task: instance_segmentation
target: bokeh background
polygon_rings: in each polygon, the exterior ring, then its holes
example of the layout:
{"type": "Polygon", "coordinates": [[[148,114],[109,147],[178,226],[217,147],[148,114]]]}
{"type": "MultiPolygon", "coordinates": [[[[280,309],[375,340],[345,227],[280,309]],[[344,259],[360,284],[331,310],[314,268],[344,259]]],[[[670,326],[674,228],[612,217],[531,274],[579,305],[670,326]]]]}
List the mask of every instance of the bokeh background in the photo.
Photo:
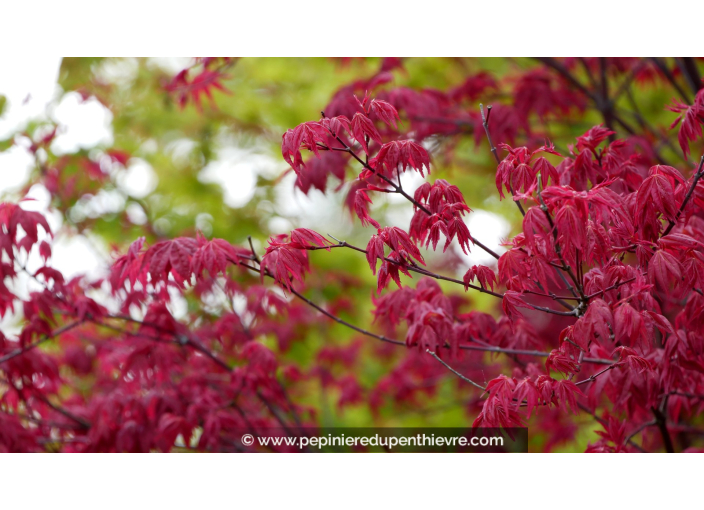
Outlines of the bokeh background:
{"type": "MultiPolygon", "coordinates": [[[[194,62],[189,58],[24,59],[3,57],[0,62],[0,194],[3,200],[34,199],[23,207],[45,212],[56,235],[52,263],[68,277],[80,274],[103,276],[116,253],[142,234],[150,241],[200,232],[245,246],[249,235],[258,251],[263,253],[268,236],[304,227],[364,246],[370,235],[343,205],[347,187],[330,178],[326,194],[312,188],[307,194],[294,187],[295,176],[280,155],[281,134],[304,121],[316,120],[339,88],[378,72],[382,59],[241,59],[227,71],[222,83],[227,92],[214,91],[214,100],[180,107],[166,88],[176,74],[194,62]],[[56,134],[40,157],[60,165],[71,180],[59,182],[60,193],[48,192],[46,169],[29,148],[57,127],[56,134]]],[[[473,212],[466,219],[470,232],[500,254],[503,242],[520,228],[520,216],[510,201],[499,201],[494,182],[495,165],[486,143],[469,128],[426,141],[433,154],[432,176],[457,184],[473,212]]],[[[388,406],[375,413],[364,405],[338,406],[339,390],[312,384],[305,398],[326,425],[466,426],[477,413],[458,399],[456,380],[445,378],[405,410],[388,406]]],[[[345,296],[344,315],[363,327],[372,324],[371,297],[377,285],[364,258],[349,250],[336,250],[333,255],[317,251],[311,258],[314,269],[309,281],[329,302],[345,296]],[[324,284],[327,277],[344,273],[356,276],[346,289],[324,284]]],[[[498,80],[510,82],[518,73],[536,64],[526,59],[416,59],[406,59],[403,68],[391,70],[394,86],[447,90],[462,83],[467,75],[488,71],[498,80]]],[[[286,356],[305,365],[318,345],[332,337],[339,346],[356,345],[353,332],[325,320],[316,331],[308,331],[306,341],[295,345],[286,356]]],[[[494,263],[479,249],[465,256],[455,242],[446,255],[423,252],[431,264],[442,264],[446,273],[461,278],[469,265],[494,263]]],[[[372,215],[384,224],[407,228],[413,209],[401,196],[375,197],[372,215]]],[[[559,150],[566,154],[571,139],[602,120],[585,114],[573,123],[545,126],[559,150]]],[[[662,109],[671,98],[647,86],[638,98],[641,114],[666,127],[673,117],[662,109]]],[[[394,362],[370,352],[366,362],[349,367],[361,381],[373,386],[394,362]]],[[[466,295],[450,285],[444,289],[466,301],[466,308],[493,312],[496,300],[466,295]]],[[[578,451],[594,436],[594,421],[586,416],[574,432],[578,451]]],[[[20,331],[19,314],[7,314],[0,323],[3,333],[11,335],[20,331]]],[[[176,318],[186,317],[190,304],[174,295],[169,307],[176,318]]],[[[423,179],[409,172],[401,178],[405,189],[414,190],[423,179]]],[[[31,290],[33,283],[19,274],[16,286],[31,290]]],[[[540,437],[531,448],[542,449],[540,437]]],[[[479,104],[467,106],[476,115],[479,104]]]]}

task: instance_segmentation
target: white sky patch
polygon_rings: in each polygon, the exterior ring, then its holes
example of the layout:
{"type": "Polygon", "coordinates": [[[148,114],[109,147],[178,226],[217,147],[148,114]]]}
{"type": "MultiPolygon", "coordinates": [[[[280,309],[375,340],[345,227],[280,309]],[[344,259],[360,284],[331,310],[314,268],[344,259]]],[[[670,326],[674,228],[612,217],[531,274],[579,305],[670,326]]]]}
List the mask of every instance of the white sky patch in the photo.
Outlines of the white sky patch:
{"type": "Polygon", "coordinates": [[[41,212],[45,217],[53,233],[58,232],[63,223],[63,218],[61,213],[57,211],[51,211],[49,208],[51,201],[51,195],[43,184],[34,184],[25,196],[34,200],[23,201],[21,206],[24,210],[41,212]]]}
{"type": "Polygon", "coordinates": [[[75,222],[79,222],[83,221],[88,217],[93,218],[97,218],[107,214],[116,214],[123,210],[125,206],[126,200],[124,196],[120,191],[114,190],[106,190],[102,189],[95,195],[85,195],[80,199],[76,203],[70,210],[71,219],[75,222]]]}
{"type": "Polygon", "coordinates": [[[214,220],[213,216],[207,213],[199,213],[196,217],[195,221],[196,229],[203,233],[206,237],[210,237],[212,233],[212,224],[214,220]]]}
{"type": "MultiPolygon", "coordinates": [[[[59,134],[52,144],[56,153],[70,153],[82,148],[88,149],[99,145],[112,143],[112,114],[94,98],[84,102],[78,93],[71,92],[61,97],[62,92],[57,83],[62,58],[35,56],[29,59],[19,56],[0,56],[0,93],[7,98],[7,104],[0,120],[0,139],[5,139],[26,128],[29,121],[53,119],[60,124],[59,134]]],[[[52,243],[52,255],[47,264],[62,272],[66,279],[79,275],[94,277],[103,275],[110,256],[100,239],[89,239],[82,235],[69,236],[58,234],[52,243]]],[[[0,195],[15,191],[25,185],[34,164],[33,156],[20,144],[0,153],[0,195]]],[[[22,209],[37,211],[45,216],[53,232],[58,233],[64,223],[60,213],[49,210],[51,196],[42,184],[34,184],[26,195],[34,200],[21,202],[22,209]]],[[[21,271],[14,282],[7,282],[20,298],[26,298],[30,290],[40,290],[43,286],[21,271]]],[[[102,191],[91,201],[90,208],[114,209],[124,207],[124,198],[114,196],[115,192],[102,191]]],[[[18,334],[21,328],[21,305],[17,313],[0,321],[0,329],[7,334],[18,334]]],[[[22,258],[29,272],[34,272],[44,264],[35,247],[28,256],[23,253],[22,258]]],[[[49,238],[40,227],[40,240],[49,238]]]]}
{"type": "MultiPolygon", "coordinates": [[[[27,57],[18,53],[14,55],[0,56],[0,92],[7,100],[3,114],[0,118],[0,140],[6,140],[15,133],[24,129],[30,120],[46,118],[46,106],[60,93],[57,83],[61,57],[32,56],[30,65],[27,57]]],[[[16,146],[0,153],[0,197],[8,192],[15,191],[26,183],[34,163],[33,158],[24,148],[16,146]]]]}
{"type": "Polygon", "coordinates": [[[107,250],[99,244],[99,240],[94,238],[89,239],[82,235],[73,236],[59,236],[52,245],[52,256],[49,265],[62,272],[66,280],[79,275],[86,275],[91,279],[104,276],[109,258],[107,250]]]}
{"type": "Polygon", "coordinates": [[[174,163],[181,165],[187,164],[191,154],[197,145],[195,141],[188,138],[181,138],[168,143],[165,148],[165,152],[169,153],[174,163]]]}
{"type": "Polygon", "coordinates": [[[132,82],[137,78],[139,69],[139,62],[135,57],[129,58],[109,58],[102,61],[99,66],[95,69],[94,74],[100,82],[114,84],[120,87],[126,88],[131,86],[132,82]]]}
{"type": "Polygon", "coordinates": [[[208,183],[217,183],[223,188],[225,204],[232,208],[239,208],[248,203],[255,194],[257,178],[258,174],[267,175],[280,171],[281,163],[268,154],[261,153],[255,148],[245,148],[234,146],[218,150],[218,157],[203,168],[198,177],[201,182],[208,183]]]}
{"type": "Polygon", "coordinates": [[[178,290],[172,287],[168,287],[168,292],[170,300],[167,306],[173,317],[177,320],[182,320],[186,318],[188,313],[188,304],[186,299],[180,294],[178,290]]]}
{"type": "MultiPolygon", "coordinates": [[[[52,256],[46,264],[62,272],[66,280],[81,274],[91,277],[102,276],[107,267],[107,263],[110,259],[108,251],[101,239],[93,238],[89,239],[83,235],[67,235],[59,233],[63,222],[61,213],[49,211],[51,196],[44,186],[40,184],[34,184],[26,196],[35,200],[21,202],[21,207],[26,210],[38,211],[46,217],[50,227],[56,236],[53,242],[43,233],[43,229],[39,229],[39,240],[47,239],[52,246],[52,256]]],[[[26,268],[31,271],[35,271],[44,264],[35,247],[30,254],[26,268]]]]}
{"type": "Polygon", "coordinates": [[[0,196],[13,191],[17,190],[26,184],[32,169],[35,163],[34,158],[25,148],[16,145],[0,153],[0,196]]]}
{"type": "MultiPolygon", "coordinates": [[[[410,225],[410,223],[414,214],[413,207],[406,199],[403,204],[391,204],[385,212],[385,221],[383,221],[379,218],[380,223],[385,223],[389,226],[396,226],[408,232],[410,225]]],[[[378,218],[373,209],[370,215],[375,218],[378,218]]]]}
{"type": "MultiPolygon", "coordinates": [[[[66,280],[79,275],[87,275],[90,279],[105,275],[109,254],[100,239],[89,239],[82,235],[68,236],[60,234],[52,241],[42,228],[38,228],[38,241],[47,240],[52,246],[52,255],[46,264],[62,272],[66,280]]],[[[22,209],[41,212],[46,218],[53,233],[59,232],[64,221],[60,213],[49,210],[51,196],[42,184],[34,184],[27,193],[27,197],[34,199],[21,202],[22,209]]],[[[43,290],[43,285],[23,271],[19,271],[16,278],[6,280],[9,289],[22,300],[28,299],[30,292],[43,290]]],[[[22,305],[17,304],[15,313],[7,316],[0,321],[0,331],[9,336],[16,336],[22,329],[22,305]]],[[[36,244],[27,256],[23,249],[19,259],[29,272],[33,273],[45,264],[39,254],[36,244]]]]}
{"type": "Polygon", "coordinates": [[[127,206],[126,211],[129,221],[133,224],[138,225],[142,225],[147,222],[148,218],[142,206],[136,203],[132,202],[127,206]]]}
{"type": "Polygon", "coordinates": [[[57,154],[75,153],[80,149],[88,149],[101,145],[112,145],[113,141],[112,130],[112,113],[96,99],[92,97],[84,101],[78,92],[68,92],[53,109],[51,116],[59,125],[58,135],[51,144],[52,151],[57,154]]]}
{"type": "Polygon", "coordinates": [[[269,231],[273,234],[287,233],[291,231],[294,227],[292,223],[287,219],[280,216],[275,216],[268,221],[268,225],[269,231]]]}
{"type": "Polygon", "coordinates": [[[157,68],[168,73],[175,74],[192,65],[195,60],[191,57],[152,57],[148,59],[147,66],[150,68],[157,68]]]}
{"type": "MultiPolygon", "coordinates": [[[[464,218],[471,235],[474,236],[485,245],[500,255],[507,251],[499,244],[509,235],[511,226],[504,218],[498,215],[487,211],[476,209],[464,218]]],[[[452,248],[466,263],[468,267],[474,265],[480,265],[493,266],[497,261],[479,247],[470,243],[471,251],[469,255],[465,255],[456,240],[452,244],[452,248]]]]}
{"type": "Polygon", "coordinates": [[[281,218],[274,218],[269,225],[272,229],[272,233],[289,233],[286,231],[276,230],[272,228],[285,226],[284,220],[288,220],[289,224],[312,229],[323,234],[329,233],[337,237],[348,235],[353,232],[353,224],[349,212],[344,206],[343,201],[346,194],[347,188],[343,188],[343,192],[335,193],[328,191],[325,195],[318,190],[313,190],[307,195],[293,186],[297,176],[291,171],[276,185],[274,191],[275,199],[274,210],[281,218]]]}
{"type": "MultiPolygon", "coordinates": [[[[417,188],[426,182],[426,178],[422,177],[418,172],[409,168],[406,172],[401,173],[401,184],[405,192],[412,196],[417,188]]],[[[405,204],[410,205],[407,199],[400,194],[390,193],[387,196],[388,202],[392,204],[405,204]]],[[[397,177],[396,177],[390,179],[397,184],[397,177]]]]}
{"type": "Polygon", "coordinates": [[[6,139],[15,132],[23,130],[29,120],[34,119],[44,118],[47,104],[53,100],[59,91],[56,85],[61,61],[61,57],[51,57],[38,54],[30,58],[20,52],[13,54],[0,56],[0,94],[6,97],[8,102],[5,108],[5,113],[0,119],[0,140],[6,139]]]}
{"type": "Polygon", "coordinates": [[[143,198],[150,194],[156,187],[158,183],[158,178],[150,164],[140,158],[131,158],[127,169],[118,173],[116,177],[117,184],[120,190],[129,195],[135,198],[143,198]]]}

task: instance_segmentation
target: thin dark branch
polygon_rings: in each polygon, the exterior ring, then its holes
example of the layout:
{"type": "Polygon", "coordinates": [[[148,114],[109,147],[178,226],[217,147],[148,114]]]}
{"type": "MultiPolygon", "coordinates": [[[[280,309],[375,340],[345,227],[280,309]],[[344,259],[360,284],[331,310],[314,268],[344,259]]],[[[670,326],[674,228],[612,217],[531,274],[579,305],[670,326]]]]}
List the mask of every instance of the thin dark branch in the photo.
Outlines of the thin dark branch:
{"type": "MultiPolygon", "coordinates": [[[[391,259],[385,257],[384,260],[395,265],[401,266],[410,271],[439,280],[449,281],[498,298],[503,299],[504,295],[487,289],[482,287],[470,284],[466,284],[462,281],[457,279],[437,274],[415,265],[403,265],[391,259]]],[[[563,302],[560,303],[571,311],[564,312],[532,304],[525,302],[530,308],[552,314],[566,316],[576,316],[576,309],[563,302]]],[[[337,240],[338,244],[325,247],[310,247],[305,249],[313,251],[321,249],[331,248],[346,247],[362,253],[368,253],[365,249],[350,244],[345,241],[341,241],[328,234],[331,238],[337,240]]]]}
{"type": "MultiPolygon", "coordinates": [[[[332,314],[293,289],[290,289],[292,293],[314,308],[333,320],[366,336],[388,343],[405,346],[408,345],[404,342],[388,338],[384,336],[376,334],[354,325],[332,314]]],[[[551,353],[538,351],[511,349],[496,347],[460,345],[459,349],[471,351],[477,351],[499,353],[511,355],[522,355],[542,357],[548,357],[551,353]]],[[[584,358],[584,362],[598,364],[612,364],[614,361],[597,358],[584,358]]],[[[260,273],[257,268],[244,264],[240,264],[240,266],[255,272],[260,273]]],[[[274,279],[273,275],[266,270],[265,276],[274,279]]]]}
{"type": "MultiPolygon", "coordinates": [[[[483,127],[492,153],[498,166],[501,161],[498,155],[496,147],[494,145],[490,134],[488,122],[489,115],[487,114],[485,115],[483,104],[479,104],[482,120],[483,127]]],[[[522,205],[521,205],[520,201],[514,201],[522,215],[525,216],[525,212],[522,205]]],[[[512,197],[515,194],[512,183],[508,183],[512,197]]],[[[490,114],[491,108],[491,104],[487,108],[490,114]]]]}
{"type": "Polygon", "coordinates": [[[448,364],[443,360],[435,353],[429,349],[426,349],[426,352],[436,359],[439,362],[443,365],[449,370],[456,375],[462,380],[486,392],[486,387],[479,384],[466,377],[457,371],[448,364]]]}
{"type": "MultiPolygon", "coordinates": [[[[612,120],[622,126],[625,131],[632,135],[636,134],[635,129],[620,116],[613,108],[613,104],[599,94],[591,91],[581,83],[576,78],[569,70],[558,61],[550,57],[535,57],[536,60],[551,68],[557,72],[577,89],[591,100],[598,111],[604,116],[605,122],[608,126],[612,120]]],[[[654,150],[657,160],[662,164],[668,164],[655,147],[654,150]]]]}
{"type": "Polygon", "coordinates": [[[337,322],[366,336],[368,336],[384,342],[399,345],[406,345],[405,342],[390,339],[382,335],[378,335],[350,323],[332,314],[323,308],[301,294],[294,289],[290,289],[291,293],[293,294],[303,301],[329,318],[337,322]]]}
{"type": "Polygon", "coordinates": [[[621,286],[636,280],[636,277],[632,277],[632,278],[625,280],[621,282],[618,282],[600,291],[587,296],[585,298],[587,301],[599,295],[601,295],[608,291],[613,290],[621,286]]]}
{"type": "MultiPolygon", "coordinates": [[[[426,213],[427,215],[432,216],[432,213],[424,206],[403,190],[400,182],[397,184],[383,174],[378,172],[365,161],[360,158],[340,137],[331,132],[330,133],[356,161],[362,165],[367,170],[371,172],[391,186],[395,192],[401,195],[414,205],[416,207],[426,213]]],[[[497,260],[500,258],[499,255],[477,239],[472,236],[472,242],[497,260]]]]}
{"type": "Polygon", "coordinates": [[[625,442],[629,442],[632,438],[642,431],[649,427],[657,424],[657,420],[651,420],[653,421],[649,421],[642,424],[637,428],[626,438],[625,442]]]}
{"type": "Polygon", "coordinates": [[[665,447],[666,452],[671,453],[675,452],[673,443],[667,427],[665,415],[657,408],[653,407],[651,410],[655,418],[656,424],[661,433],[665,447]]]}
{"type": "Polygon", "coordinates": [[[54,330],[50,335],[47,335],[35,342],[27,345],[21,348],[16,349],[1,357],[0,358],[0,364],[21,355],[37,347],[45,342],[58,336],[84,323],[84,320],[77,320],[54,330]]]}
{"type": "Polygon", "coordinates": [[[652,60],[658,68],[665,76],[677,91],[680,95],[683,100],[686,104],[691,104],[691,100],[688,94],[680,85],[676,80],[672,73],[663,61],[660,58],[652,57],[649,59],[652,60]]]}
{"type": "Polygon", "coordinates": [[[678,211],[674,220],[671,220],[667,228],[662,235],[663,237],[669,234],[676,224],[684,210],[692,195],[697,185],[703,174],[702,170],[704,166],[704,155],[701,156],[700,162],[694,177],[692,184],[689,189],[678,211]]]}
{"type": "Polygon", "coordinates": [[[253,245],[252,237],[250,236],[248,236],[248,242],[250,246],[250,248],[252,252],[253,260],[257,262],[258,263],[260,263],[260,260],[256,254],[256,252],[253,245]]]}
{"type": "Polygon", "coordinates": [[[37,393],[33,393],[33,396],[38,399],[58,413],[75,422],[83,428],[87,429],[91,427],[91,424],[87,421],[75,415],[63,408],[50,402],[47,398],[42,395],[37,393]]]}
{"type": "Polygon", "coordinates": [[[585,298],[581,282],[575,275],[572,270],[563,257],[560,243],[558,241],[559,236],[558,231],[547,206],[542,197],[541,177],[539,173],[537,177],[538,183],[538,197],[541,205],[540,208],[544,213],[550,225],[555,247],[555,251],[562,265],[561,269],[566,272],[574,284],[579,295],[583,302],[585,298]]]}
{"type": "Polygon", "coordinates": [[[577,386],[585,384],[591,382],[595,381],[597,377],[611,370],[612,370],[618,366],[620,366],[619,363],[614,363],[604,369],[583,380],[576,383],[574,384],[577,386]]]}
{"type": "Polygon", "coordinates": [[[702,84],[696,64],[693,58],[689,57],[676,57],[675,60],[682,74],[685,78],[693,93],[696,94],[702,86],[702,84]]]}

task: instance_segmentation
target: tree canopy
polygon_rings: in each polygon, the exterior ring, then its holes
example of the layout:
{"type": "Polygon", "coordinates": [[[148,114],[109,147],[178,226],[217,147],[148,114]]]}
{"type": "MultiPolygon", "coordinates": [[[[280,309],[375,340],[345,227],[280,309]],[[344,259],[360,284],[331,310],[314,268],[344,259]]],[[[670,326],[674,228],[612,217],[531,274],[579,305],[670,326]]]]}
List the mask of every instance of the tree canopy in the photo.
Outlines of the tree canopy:
{"type": "Polygon", "coordinates": [[[0,142],[0,151],[23,150],[33,161],[26,184],[6,193],[0,211],[0,316],[0,451],[245,451],[231,432],[246,427],[528,427],[531,451],[698,451],[702,446],[701,413],[704,400],[704,216],[703,151],[704,97],[700,58],[428,58],[300,59],[212,57],[191,59],[65,58],[57,79],[61,90],[49,112],[0,142]],[[71,142],[60,112],[97,112],[84,126],[95,136],[71,142]]]}

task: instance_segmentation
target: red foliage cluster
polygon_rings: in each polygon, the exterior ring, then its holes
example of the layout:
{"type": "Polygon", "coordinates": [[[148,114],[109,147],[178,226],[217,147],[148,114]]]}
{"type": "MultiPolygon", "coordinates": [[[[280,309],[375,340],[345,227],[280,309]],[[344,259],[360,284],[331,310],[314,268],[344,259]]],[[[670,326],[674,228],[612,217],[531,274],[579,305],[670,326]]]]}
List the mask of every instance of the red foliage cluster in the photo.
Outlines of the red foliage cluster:
{"type": "MultiPolygon", "coordinates": [[[[604,429],[587,451],[615,451],[695,449],[687,433],[700,422],[704,396],[704,169],[665,161],[654,129],[634,130],[602,89],[578,81],[577,69],[628,84],[647,81],[669,86],[673,75],[662,71],[658,59],[542,59],[542,64],[509,81],[509,100],[484,112],[468,105],[480,98],[494,99],[505,85],[486,73],[475,74],[448,91],[391,88],[388,61],[377,75],[339,90],[319,121],[304,122],[282,135],[282,154],[297,176],[297,188],[326,190],[329,174],[344,182],[348,164],[355,166],[346,203],[364,225],[377,229],[364,249],[303,228],[271,237],[263,255],[220,239],[181,237],[146,246],[144,237],[135,241],[103,280],[66,279],[49,265],[51,244],[40,240],[38,227],[51,234],[44,216],[11,203],[0,206],[0,317],[21,306],[25,324],[18,338],[0,338],[0,451],[36,451],[52,444],[65,451],[169,451],[176,447],[215,451],[240,450],[233,430],[316,422],[314,410],[296,401],[298,385],[315,379],[339,392],[338,408],[368,402],[376,413],[385,405],[414,405],[433,392],[431,381],[452,376],[446,369],[450,363],[468,375],[456,380],[475,426],[510,427],[529,425],[548,434],[546,449],[574,434],[573,414],[587,413],[604,429]],[[478,143],[487,135],[497,163],[496,186],[500,197],[514,201],[523,215],[522,229],[499,256],[471,235],[464,220],[471,212],[459,188],[443,179],[425,182],[410,194],[402,187],[401,174],[410,170],[424,178],[431,172],[430,137],[452,137],[472,131],[478,143]],[[339,318],[340,301],[322,306],[302,294],[305,277],[310,270],[309,250],[363,252],[378,283],[373,302],[376,333],[339,318]],[[318,352],[312,368],[281,364],[274,351],[285,352],[301,337],[295,332],[321,319],[319,312],[374,341],[378,359],[389,358],[389,349],[410,348],[406,357],[371,388],[354,376],[364,346],[358,339],[348,346],[328,346],[318,352]],[[464,252],[480,248],[496,259],[496,268],[478,265],[468,268],[462,281],[427,268],[421,249],[435,250],[444,237],[443,253],[455,240],[464,252]],[[532,119],[553,120],[592,108],[605,120],[578,137],[565,156],[542,137],[546,134],[532,119]],[[402,195],[415,212],[408,227],[383,226],[370,215],[375,196],[391,193],[402,195]],[[24,270],[19,255],[36,249],[46,264],[31,275],[43,288],[22,298],[3,283],[24,270]],[[497,316],[477,311],[465,312],[463,299],[442,290],[440,280],[497,298],[497,316]],[[177,319],[170,306],[174,297],[188,295],[199,305],[177,319]],[[110,299],[90,298],[100,288],[109,289],[110,299]],[[51,340],[61,347],[58,351],[37,348],[51,340]],[[216,309],[211,301],[222,296],[226,305],[216,309]],[[414,274],[421,277],[413,287],[404,284],[414,274]],[[498,356],[512,364],[510,375],[498,356]],[[399,288],[385,291],[393,280],[399,288]],[[392,338],[405,331],[404,341],[392,338]]],[[[221,86],[223,62],[204,60],[196,78],[184,69],[167,88],[182,106],[221,86]]],[[[692,105],[677,101],[670,109],[680,113],[679,141],[685,156],[702,135],[704,90],[697,90],[692,105]]],[[[343,287],[360,283],[334,274],[343,287]]]]}
{"type": "Polygon", "coordinates": [[[229,78],[223,72],[233,64],[233,59],[229,57],[222,58],[212,57],[198,58],[193,66],[182,70],[165,85],[164,89],[174,96],[180,108],[184,108],[191,100],[200,111],[202,104],[202,96],[207,97],[214,106],[213,89],[229,94],[228,90],[222,85],[222,80],[229,78]]]}

